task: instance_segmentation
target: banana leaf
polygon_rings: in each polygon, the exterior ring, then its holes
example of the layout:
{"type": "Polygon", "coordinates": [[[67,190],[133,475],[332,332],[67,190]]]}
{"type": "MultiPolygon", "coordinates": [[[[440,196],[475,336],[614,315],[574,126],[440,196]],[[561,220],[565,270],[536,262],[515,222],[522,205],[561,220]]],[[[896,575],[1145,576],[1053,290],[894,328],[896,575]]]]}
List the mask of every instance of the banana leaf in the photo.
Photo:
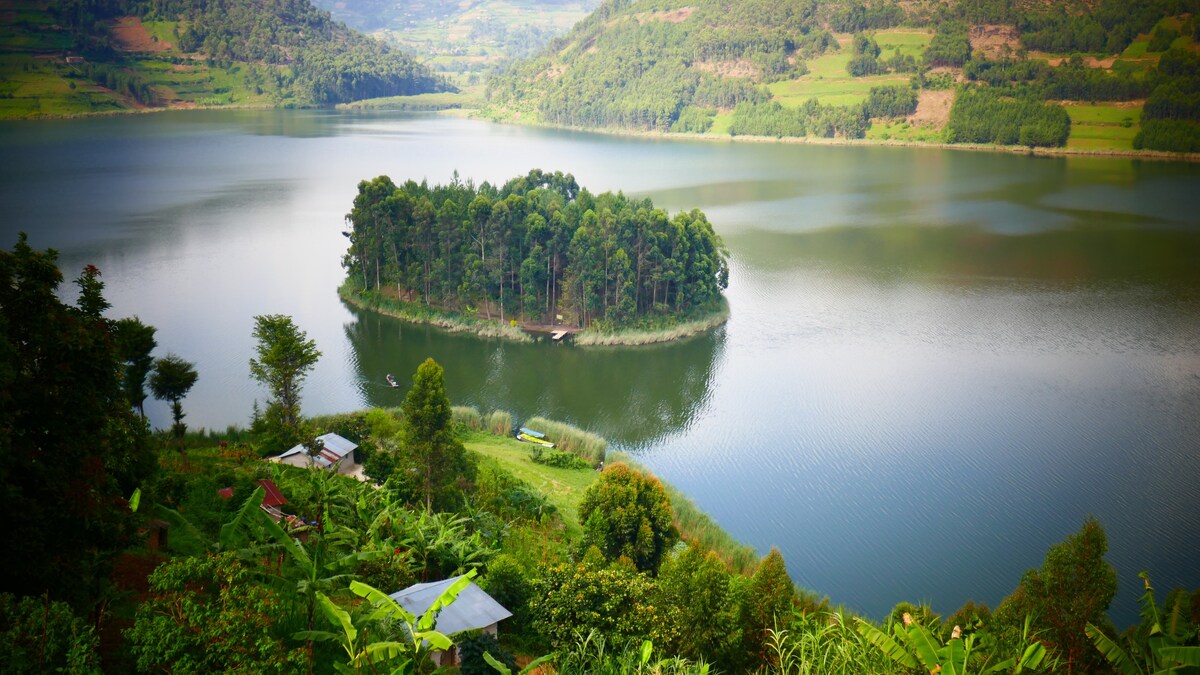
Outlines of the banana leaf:
{"type": "Polygon", "coordinates": [[[858,617],[857,632],[870,643],[880,650],[891,660],[907,668],[917,668],[918,664],[915,657],[907,651],[890,636],[858,617]]]}
{"type": "Polygon", "coordinates": [[[1089,622],[1085,628],[1086,634],[1090,637],[1097,648],[1117,671],[1121,675],[1144,675],[1142,670],[1117,643],[1106,636],[1102,631],[1089,622]]]}

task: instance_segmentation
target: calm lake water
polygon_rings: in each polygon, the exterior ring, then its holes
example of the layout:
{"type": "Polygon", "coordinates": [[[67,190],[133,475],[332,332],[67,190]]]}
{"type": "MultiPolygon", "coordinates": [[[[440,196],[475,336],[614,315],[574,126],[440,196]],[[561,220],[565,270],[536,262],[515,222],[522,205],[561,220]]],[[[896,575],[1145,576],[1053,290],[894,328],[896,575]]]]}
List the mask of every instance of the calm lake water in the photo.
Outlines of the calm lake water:
{"type": "MultiPolygon", "coordinates": [[[[764,552],[778,545],[796,582],[878,618],[899,601],[926,601],[948,614],[970,598],[995,606],[1053,545],[1094,514],[1107,528],[1121,590],[1111,612],[1119,624],[1135,621],[1139,570],[1148,569],[1159,588],[1200,586],[1200,194],[1200,166],[1114,159],[1048,158],[938,150],[656,141],[501,126],[442,117],[298,111],[184,113],[0,125],[0,235],[7,248],[26,230],[35,248],[55,247],[69,279],[87,262],[101,268],[114,316],[137,315],[157,328],[160,348],[196,362],[201,378],[184,404],[191,427],[245,424],[265,392],[248,377],[253,315],[290,313],[325,354],[304,387],[304,411],[313,414],[400,403],[402,394],[383,384],[387,372],[405,381],[427,355],[443,363],[454,401],[561,419],[595,430],[686,492],[735,536],[764,552]],[[338,301],[343,221],[360,181],[378,175],[446,183],[456,169],[465,180],[501,182],[534,168],[571,172],[594,193],[612,189],[647,197],[669,210],[702,208],[730,247],[730,322],[713,333],[664,347],[585,349],[548,344],[517,345],[445,333],[351,310],[338,301]]],[[[169,421],[166,407],[156,402],[149,409],[156,425],[169,421]]]]}

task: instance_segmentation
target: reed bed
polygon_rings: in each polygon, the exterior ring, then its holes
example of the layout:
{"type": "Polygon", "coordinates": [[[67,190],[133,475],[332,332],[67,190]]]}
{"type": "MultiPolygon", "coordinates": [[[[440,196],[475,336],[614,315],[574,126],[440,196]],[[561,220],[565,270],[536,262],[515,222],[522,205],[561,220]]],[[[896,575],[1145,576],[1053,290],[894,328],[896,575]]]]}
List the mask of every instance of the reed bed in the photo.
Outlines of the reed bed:
{"type": "Polygon", "coordinates": [[[494,435],[501,436],[510,436],[513,430],[513,419],[510,412],[499,410],[493,410],[483,418],[483,427],[485,431],[494,435]]]}
{"type": "Polygon", "coordinates": [[[575,344],[583,346],[636,346],[670,342],[706,332],[725,323],[729,316],[728,304],[723,299],[715,311],[699,318],[656,328],[607,331],[584,330],[576,334],[573,339],[575,344]]]}
{"type": "Polygon", "coordinates": [[[564,423],[549,420],[539,417],[533,417],[526,421],[525,426],[534,430],[545,433],[548,439],[555,444],[557,449],[573,453],[593,466],[597,466],[605,460],[607,449],[607,441],[598,435],[564,423]]]}
{"type": "Polygon", "coordinates": [[[392,298],[376,291],[363,290],[360,284],[347,279],[338,289],[339,296],[345,301],[355,306],[411,322],[433,325],[451,332],[469,332],[487,338],[502,338],[522,342],[532,342],[533,338],[517,327],[469,315],[441,310],[392,298]]]}
{"type": "Polygon", "coordinates": [[[451,406],[451,416],[454,423],[461,424],[467,428],[474,431],[481,431],[485,429],[483,418],[479,410],[472,406],[451,406]]]}

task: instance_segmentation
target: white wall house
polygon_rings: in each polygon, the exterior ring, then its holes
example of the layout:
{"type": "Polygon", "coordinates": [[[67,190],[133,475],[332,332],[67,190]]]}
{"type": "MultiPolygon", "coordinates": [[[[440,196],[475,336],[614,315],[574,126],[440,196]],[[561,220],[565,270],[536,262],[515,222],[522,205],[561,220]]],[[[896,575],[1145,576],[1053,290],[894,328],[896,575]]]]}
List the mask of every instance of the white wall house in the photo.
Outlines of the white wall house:
{"type": "Polygon", "coordinates": [[[276,457],[274,461],[304,468],[317,467],[338,472],[342,474],[353,474],[361,471],[361,465],[354,462],[354,451],[358,445],[334,433],[328,433],[316,438],[324,443],[321,451],[314,456],[310,456],[307,449],[302,445],[297,445],[276,457]]]}

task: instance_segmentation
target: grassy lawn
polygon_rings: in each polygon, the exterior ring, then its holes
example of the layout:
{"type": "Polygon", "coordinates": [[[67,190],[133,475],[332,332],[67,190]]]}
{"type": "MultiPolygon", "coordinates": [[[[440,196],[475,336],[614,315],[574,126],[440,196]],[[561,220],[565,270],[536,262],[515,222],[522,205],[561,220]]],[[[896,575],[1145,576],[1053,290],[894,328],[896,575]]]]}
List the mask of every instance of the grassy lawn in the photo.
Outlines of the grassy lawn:
{"type": "MultiPolygon", "coordinates": [[[[774,99],[785,106],[798,107],[811,98],[817,98],[822,104],[842,106],[851,105],[865,101],[871,88],[886,85],[907,84],[910,76],[903,74],[893,74],[854,78],[845,69],[853,54],[847,44],[840,51],[827,53],[818,58],[807,62],[809,73],[797,79],[772,83],[769,87],[774,99]]],[[[874,34],[882,50],[881,57],[890,58],[894,49],[899,48],[902,53],[919,57],[931,38],[928,34],[910,31],[885,31],[874,34]]]]}
{"type": "Polygon", "coordinates": [[[1121,107],[1110,105],[1097,105],[1083,104],[1066,106],[1072,125],[1067,147],[1074,148],[1102,150],[1106,149],[1129,150],[1133,149],[1132,142],[1138,131],[1141,114],[1141,107],[1121,107]],[[1128,119],[1130,126],[1124,126],[1128,119]]]}
{"type": "Polygon", "coordinates": [[[733,116],[733,112],[720,112],[714,118],[713,124],[708,132],[709,135],[725,136],[729,136],[729,131],[732,124],[733,116]]]}
{"type": "Polygon", "coordinates": [[[880,57],[885,58],[890,58],[896,48],[900,49],[901,54],[910,55],[919,60],[932,38],[932,33],[917,31],[909,31],[897,29],[875,32],[876,41],[882,49],[880,57]]]}
{"type": "Polygon", "coordinates": [[[595,470],[564,469],[535,464],[530,458],[530,446],[510,438],[497,436],[475,431],[464,438],[464,447],[480,456],[482,463],[492,463],[505,469],[543,493],[562,515],[568,536],[575,538],[583,533],[578,520],[578,510],[584,491],[600,474],[595,470]]]}

